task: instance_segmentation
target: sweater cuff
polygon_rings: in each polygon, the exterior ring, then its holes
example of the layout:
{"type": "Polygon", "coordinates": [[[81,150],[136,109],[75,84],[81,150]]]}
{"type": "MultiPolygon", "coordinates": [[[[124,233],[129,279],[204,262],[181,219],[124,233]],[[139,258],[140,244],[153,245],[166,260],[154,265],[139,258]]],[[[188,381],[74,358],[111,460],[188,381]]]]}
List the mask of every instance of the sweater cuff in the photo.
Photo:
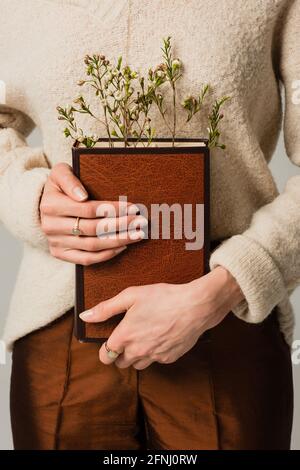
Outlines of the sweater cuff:
{"type": "Polygon", "coordinates": [[[22,219],[16,228],[20,232],[15,235],[36,247],[39,247],[48,251],[48,241],[46,236],[43,232],[41,227],[40,212],[39,207],[45,184],[49,176],[50,170],[43,168],[37,168],[30,170],[22,180],[23,187],[18,190],[19,194],[15,194],[15,199],[18,204],[22,219]],[[26,190],[26,198],[22,197],[26,190]]]}
{"type": "Polygon", "coordinates": [[[278,268],[269,254],[260,244],[244,235],[236,235],[222,243],[212,254],[210,258],[210,268],[212,269],[220,265],[227,269],[237,281],[244,295],[245,299],[232,310],[237,317],[249,323],[257,323],[261,322],[270,314],[273,309],[282,299],[286,297],[286,290],[282,276],[278,268]]]}
{"type": "Polygon", "coordinates": [[[5,181],[1,183],[1,194],[3,195],[0,206],[0,218],[8,230],[12,232],[14,236],[36,247],[48,250],[48,242],[46,237],[41,228],[39,205],[43,190],[49,174],[50,170],[43,168],[35,168],[20,175],[16,174],[8,175],[5,181]]]}
{"type": "Polygon", "coordinates": [[[50,171],[47,165],[45,158],[41,149],[28,147],[22,135],[12,129],[0,129],[0,154],[1,158],[0,167],[0,219],[10,232],[18,238],[34,246],[48,250],[48,243],[47,238],[42,231],[41,227],[39,206],[42,193],[50,171]]]}

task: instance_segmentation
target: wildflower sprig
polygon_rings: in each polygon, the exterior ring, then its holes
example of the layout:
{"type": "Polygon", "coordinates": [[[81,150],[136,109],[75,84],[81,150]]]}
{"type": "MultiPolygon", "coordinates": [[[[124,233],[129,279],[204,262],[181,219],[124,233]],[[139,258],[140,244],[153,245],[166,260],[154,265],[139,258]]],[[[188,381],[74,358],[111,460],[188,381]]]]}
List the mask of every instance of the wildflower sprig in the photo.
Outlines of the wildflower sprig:
{"type": "Polygon", "coordinates": [[[59,115],[58,120],[62,120],[67,122],[67,127],[64,128],[64,133],[65,137],[71,137],[74,141],[77,140],[82,143],[89,148],[94,146],[98,139],[99,138],[95,135],[88,136],[84,134],[83,130],[78,125],[75,120],[74,113],[77,112],[84,112],[73,107],[73,106],[65,108],[58,106],[57,109],[59,115]]]}
{"type": "MultiPolygon", "coordinates": [[[[79,141],[88,147],[93,147],[99,139],[97,135],[85,135],[83,130],[76,121],[76,114],[85,114],[96,120],[107,132],[110,147],[114,146],[114,138],[123,141],[125,146],[136,146],[140,142],[144,145],[151,145],[156,132],[152,124],[151,115],[154,106],[169,129],[174,147],[177,130],[177,82],[182,76],[183,66],[181,60],[173,57],[170,35],[163,40],[162,51],[162,62],[154,68],[150,68],[146,77],[142,76],[128,65],[123,65],[122,57],[118,58],[116,64],[111,63],[103,54],[86,55],[84,59],[86,78],[77,82],[79,87],[92,89],[102,110],[100,117],[86,100],[82,93],[74,100],[72,106],[66,107],[57,106],[58,119],[66,122],[67,126],[64,130],[65,136],[79,141]],[[172,95],[172,123],[168,119],[168,107],[165,100],[169,89],[172,95]]],[[[225,148],[224,144],[219,143],[220,134],[219,124],[223,116],[220,112],[220,108],[229,97],[224,97],[214,102],[208,117],[208,146],[225,148]]],[[[198,97],[189,96],[180,105],[187,113],[186,124],[198,113],[202,110],[204,101],[208,98],[209,84],[203,86],[198,97]]]]}
{"type": "Polygon", "coordinates": [[[125,146],[129,146],[129,138],[132,137],[140,141],[142,137],[146,137],[150,143],[155,132],[150,123],[151,119],[149,118],[150,102],[149,97],[145,94],[144,83],[144,79],[139,76],[138,72],[134,71],[127,65],[122,68],[122,57],[119,57],[116,66],[112,65],[103,55],[99,56],[86,56],[85,61],[87,68],[86,72],[91,78],[87,80],[82,80],[79,82],[80,86],[86,85],[91,86],[95,89],[95,93],[100,99],[100,103],[104,111],[105,126],[111,146],[113,146],[112,137],[116,137],[124,141],[125,146]]]}
{"type": "Polygon", "coordinates": [[[198,97],[190,96],[185,99],[182,104],[183,108],[188,112],[187,121],[188,123],[192,118],[193,116],[201,110],[204,102],[204,100],[208,93],[211,87],[207,84],[202,87],[202,88],[198,97]]]}
{"type": "Polygon", "coordinates": [[[171,86],[172,92],[173,119],[173,125],[171,129],[172,140],[174,145],[176,134],[177,117],[176,102],[176,83],[182,76],[181,69],[182,71],[182,65],[181,61],[177,58],[173,58],[172,52],[171,41],[171,37],[169,36],[163,40],[163,45],[162,49],[165,68],[166,72],[166,76],[171,86]]]}
{"type": "Polygon", "coordinates": [[[220,122],[224,117],[223,113],[220,113],[220,110],[223,105],[230,98],[226,96],[214,102],[211,112],[208,118],[209,120],[209,127],[207,128],[208,134],[208,145],[211,147],[217,147],[222,149],[226,148],[225,144],[220,144],[219,141],[220,136],[219,125],[220,122]]]}

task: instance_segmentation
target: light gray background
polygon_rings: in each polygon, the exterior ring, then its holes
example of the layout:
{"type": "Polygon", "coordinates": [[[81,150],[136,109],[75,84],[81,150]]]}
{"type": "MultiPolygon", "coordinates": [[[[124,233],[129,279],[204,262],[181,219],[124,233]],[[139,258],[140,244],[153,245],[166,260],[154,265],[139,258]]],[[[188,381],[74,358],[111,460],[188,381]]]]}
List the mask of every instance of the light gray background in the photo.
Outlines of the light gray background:
{"type": "MultiPolygon", "coordinates": [[[[22,245],[17,241],[0,225],[0,284],[1,288],[0,293],[0,330],[2,330],[7,310],[22,252],[22,245]]],[[[6,366],[0,365],[0,433],[0,450],[12,449],[12,445],[9,415],[9,391],[10,369],[10,357],[8,357],[6,366]]],[[[285,154],[282,138],[281,138],[276,152],[271,163],[271,167],[280,190],[282,190],[288,178],[300,171],[295,166],[291,165],[285,154]]],[[[299,418],[300,406],[300,365],[294,367],[295,397],[295,407],[293,437],[292,448],[300,450],[300,422],[299,418]]],[[[38,131],[34,131],[28,140],[29,145],[36,146],[41,145],[41,138],[38,131]]],[[[297,320],[300,314],[298,306],[300,299],[300,288],[293,295],[292,299],[296,315],[297,320]]],[[[295,339],[300,339],[300,322],[296,320],[296,328],[295,339]]]]}

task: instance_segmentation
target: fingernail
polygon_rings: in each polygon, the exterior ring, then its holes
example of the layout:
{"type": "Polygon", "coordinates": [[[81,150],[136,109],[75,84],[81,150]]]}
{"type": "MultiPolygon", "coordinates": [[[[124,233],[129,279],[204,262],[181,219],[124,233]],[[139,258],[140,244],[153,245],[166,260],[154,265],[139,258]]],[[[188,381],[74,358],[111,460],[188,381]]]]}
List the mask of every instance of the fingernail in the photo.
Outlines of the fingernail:
{"type": "Polygon", "coordinates": [[[128,215],[134,215],[141,211],[140,210],[138,206],[134,204],[133,204],[129,206],[127,211],[128,215]]]}
{"type": "Polygon", "coordinates": [[[79,313],[79,317],[83,320],[90,318],[93,314],[93,310],[88,310],[84,312],[83,311],[80,315],[79,313]]]}
{"type": "Polygon", "coordinates": [[[129,236],[131,240],[139,240],[144,239],[146,235],[144,231],[140,230],[133,230],[132,233],[129,233],[129,236]]]}
{"type": "Polygon", "coordinates": [[[138,238],[144,239],[146,235],[146,233],[142,230],[140,230],[136,233],[138,233],[138,238]]]}
{"type": "Polygon", "coordinates": [[[87,197],[87,193],[80,187],[75,187],[73,190],[73,192],[77,198],[78,197],[81,200],[85,200],[87,197]]]}
{"type": "Polygon", "coordinates": [[[117,254],[123,251],[128,247],[126,246],[122,247],[121,247],[115,250],[116,255],[117,254]]]}
{"type": "Polygon", "coordinates": [[[141,217],[137,217],[134,221],[134,224],[137,228],[137,226],[142,227],[144,227],[148,225],[148,219],[147,219],[143,216],[139,216],[141,217]]]}

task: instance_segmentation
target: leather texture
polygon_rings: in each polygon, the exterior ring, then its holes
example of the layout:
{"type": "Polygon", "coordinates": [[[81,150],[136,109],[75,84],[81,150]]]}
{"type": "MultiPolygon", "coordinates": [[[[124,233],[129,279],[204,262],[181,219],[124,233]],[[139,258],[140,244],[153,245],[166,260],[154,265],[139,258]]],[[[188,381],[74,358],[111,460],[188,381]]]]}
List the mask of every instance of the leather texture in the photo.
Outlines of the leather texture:
{"type": "Polygon", "coordinates": [[[163,282],[168,283],[185,283],[203,275],[207,271],[208,245],[209,183],[208,162],[208,147],[188,150],[180,149],[176,152],[172,149],[117,149],[96,149],[90,150],[78,148],[73,149],[73,166],[92,199],[110,201],[118,200],[120,196],[127,196],[129,203],[143,204],[148,208],[149,230],[148,238],[128,246],[127,250],[109,261],[88,267],[76,266],[76,311],[75,334],[79,340],[94,341],[109,337],[111,333],[124,314],[120,314],[104,322],[93,324],[85,324],[78,316],[81,311],[92,308],[100,302],[115,295],[127,287],[163,282]],[[151,204],[164,204],[180,204],[183,209],[185,204],[192,205],[194,216],[196,204],[205,204],[204,225],[205,238],[203,249],[193,250],[186,250],[187,238],[174,239],[174,217],[170,218],[170,239],[157,239],[150,239],[151,228],[159,223],[159,216],[151,214],[151,204]]]}

